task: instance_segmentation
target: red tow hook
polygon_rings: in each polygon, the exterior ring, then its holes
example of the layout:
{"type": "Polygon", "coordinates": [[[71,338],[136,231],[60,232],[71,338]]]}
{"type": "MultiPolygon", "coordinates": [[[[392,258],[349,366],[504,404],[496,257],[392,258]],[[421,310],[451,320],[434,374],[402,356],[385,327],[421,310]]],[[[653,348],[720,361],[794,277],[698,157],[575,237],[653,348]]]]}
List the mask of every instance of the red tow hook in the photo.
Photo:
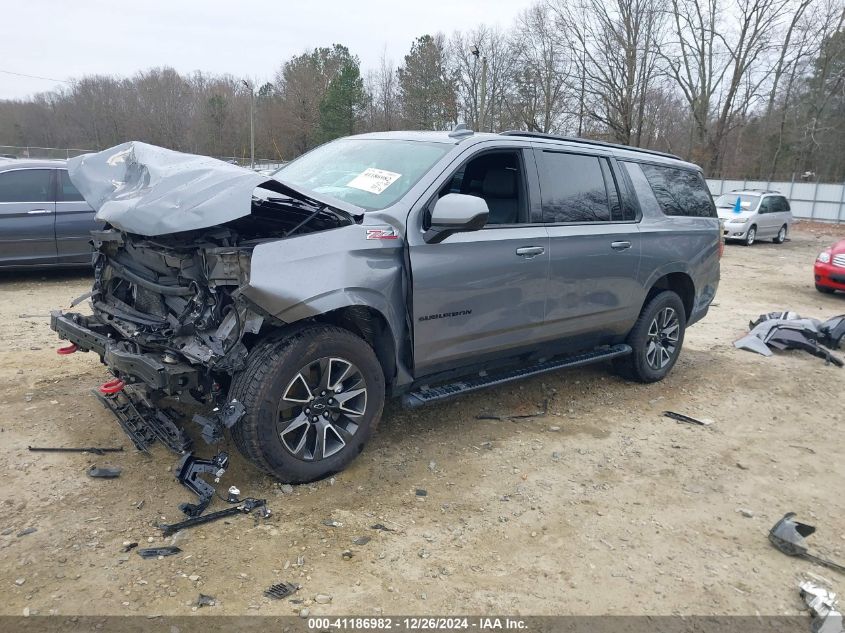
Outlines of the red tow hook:
{"type": "Polygon", "coordinates": [[[70,345],[56,349],[57,354],[62,355],[67,355],[75,353],[80,348],[75,344],[71,343],[70,345]]]}
{"type": "Polygon", "coordinates": [[[98,389],[101,394],[106,395],[113,395],[121,391],[125,386],[125,382],[119,378],[115,378],[100,385],[98,389]]]}

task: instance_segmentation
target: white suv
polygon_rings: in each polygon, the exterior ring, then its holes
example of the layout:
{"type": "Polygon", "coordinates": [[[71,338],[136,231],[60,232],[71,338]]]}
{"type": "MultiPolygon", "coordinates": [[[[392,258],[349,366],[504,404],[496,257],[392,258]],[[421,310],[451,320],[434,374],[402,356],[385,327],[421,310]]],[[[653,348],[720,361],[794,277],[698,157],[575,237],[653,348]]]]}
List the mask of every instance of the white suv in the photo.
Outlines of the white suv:
{"type": "Polygon", "coordinates": [[[723,221],[723,234],[726,240],[741,240],[745,246],[749,246],[759,239],[772,239],[775,244],[782,244],[786,239],[793,220],[788,200],[778,192],[761,190],[740,190],[720,195],[715,201],[719,218],[723,221]]]}

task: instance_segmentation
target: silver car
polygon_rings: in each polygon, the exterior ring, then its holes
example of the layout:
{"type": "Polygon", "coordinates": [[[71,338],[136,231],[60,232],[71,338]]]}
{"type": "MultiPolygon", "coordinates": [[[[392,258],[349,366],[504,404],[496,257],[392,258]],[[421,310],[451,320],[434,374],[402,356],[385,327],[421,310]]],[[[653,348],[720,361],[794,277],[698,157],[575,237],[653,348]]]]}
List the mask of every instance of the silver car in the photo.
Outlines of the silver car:
{"type": "Polygon", "coordinates": [[[726,240],[737,240],[748,246],[760,239],[770,239],[777,244],[782,244],[786,239],[793,220],[789,203],[785,196],[776,191],[758,190],[740,190],[720,195],[715,201],[719,218],[723,221],[723,234],[726,240]]]}
{"type": "Polygon", "coordinates": [[[69,179],[66,162],[62,160],[0,159],[0,269],[38,267],[90,265],[92,256],[91,229],[102,228],[103,223],[95,221],[94,212],[69,179]]]}

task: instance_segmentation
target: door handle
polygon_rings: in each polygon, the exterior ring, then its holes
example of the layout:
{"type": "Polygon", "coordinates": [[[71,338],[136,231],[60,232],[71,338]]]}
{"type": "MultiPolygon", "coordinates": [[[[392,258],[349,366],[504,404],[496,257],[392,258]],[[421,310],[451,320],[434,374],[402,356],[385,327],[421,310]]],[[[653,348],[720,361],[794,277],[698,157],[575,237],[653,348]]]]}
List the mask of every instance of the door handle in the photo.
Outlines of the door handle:
{"type": "Polygon", "coordinates": [[[544,247],[540,246],[528,246],[526,247],[521,247],[516,249],[516,255],[529,259],[544,253],[545,251],[544,247]]]}
{"type": "Polygon", "coordinates": [[[611,249],[618,251],[622,251],[627,249],[631,247],[632,245],[630,241],[615,241],[611,243],[611,249]]]}
{"type": "Polygon", "coordinates": [[[52,211],[48,209],[35,209],[27,211],[28,216],[29,215],[35,215],[48,214],[52,213],[52,211]]]}

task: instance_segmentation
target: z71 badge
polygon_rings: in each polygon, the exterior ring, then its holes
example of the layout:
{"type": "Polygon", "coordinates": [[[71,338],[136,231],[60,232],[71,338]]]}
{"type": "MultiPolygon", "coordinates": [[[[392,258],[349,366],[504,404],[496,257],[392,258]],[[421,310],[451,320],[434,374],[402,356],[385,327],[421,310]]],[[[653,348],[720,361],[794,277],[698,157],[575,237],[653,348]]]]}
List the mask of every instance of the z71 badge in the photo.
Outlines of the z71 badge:
{"type": "Polygon", "coordinates": [[[392,240],[399,239],[399,235],[395,229],[390,228],[388,229],[367,229],[366,238],[368,240],[392,240]]]}

